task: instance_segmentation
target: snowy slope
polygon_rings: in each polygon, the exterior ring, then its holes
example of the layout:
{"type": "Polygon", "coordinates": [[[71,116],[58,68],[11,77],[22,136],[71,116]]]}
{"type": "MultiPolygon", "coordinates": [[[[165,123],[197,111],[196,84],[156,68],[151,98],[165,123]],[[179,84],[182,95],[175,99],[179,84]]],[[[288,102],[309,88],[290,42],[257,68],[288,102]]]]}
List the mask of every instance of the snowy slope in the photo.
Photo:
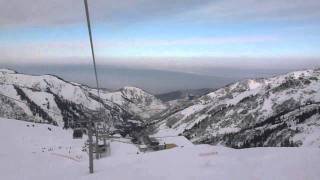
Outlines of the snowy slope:
{"type": "Polygon", "coordinates": [[[104,93],[102,94],[102,98],[110,101],[115,103],[119,105],[128,111],[138,116],[143,119],[148,119],[168,108],[167,107],[167,106],[154,96],[138,88],[134,87],[125,87],[115,92],[104,93]]]}
{"type": "Polygon", "coordinates": [[[152,116],[167,108],[162,102],[151,95],[137,88],[131,87],[126,87],[116,92],[112,92],[101,90],[101,100],[98,96],[97,90],[92,88],[75,83],[66,81],[58,77],[50,75],[36,76],[16,73],[10,70],[2,69],[0,72],[0,94],[4,95],[9,97],[0,96],[0,116],[3,117],[55,124],[66,127],[72,126],[73,122],[83,118],[84,114],[92,113],[100,108],[104,108],[104,113],[118,124],[124,123],[128,120],[133,119],[140,121],[146,121],[152,116]],[[12,99],[16,99],[23,102],[18,102],[12,99]]]}
{"type": "Polygon", "coordinates": [[[71,132],[52,125],[38,124],[10,119],[0,119],[0,136],[2,140],[0,151],[0,175],[1,179],[10,180],[57,180],[55,179],[64,180],[76,179],[87,180],[110,179],[130,180],[134,179],[145,180],[210,180],[214,179],[225,180],[235,179],[240,180],[302,180],[318,180],[320,177],[320,150],[317,148],[253,148],[238,150],[219,146],[203,145],[191,146],[162,151],[146,153],[137,153],[137,148],[133,145],[125,143],[111,142],[111,156],[95,161],[95,173],[90,175],[88,172],[88,161],[86,153],[81,151],[84,140],[71,140],[71,132]]]}
{"type": "Polygon", "coordinates": [[[319,134],[320,130],[320,69],[293,72],[287,74],[266,79],[252,79],[238,82],[212,92],[198,99],[193,101],[192,105],[170,115],[156,125],[159,134],[169,133],[171,135],[183,134],[196,143],[224,144],[228,146],[240,148],[242,147],[265,146],[309,146],[320,147],[320,138],[319,134]]]}

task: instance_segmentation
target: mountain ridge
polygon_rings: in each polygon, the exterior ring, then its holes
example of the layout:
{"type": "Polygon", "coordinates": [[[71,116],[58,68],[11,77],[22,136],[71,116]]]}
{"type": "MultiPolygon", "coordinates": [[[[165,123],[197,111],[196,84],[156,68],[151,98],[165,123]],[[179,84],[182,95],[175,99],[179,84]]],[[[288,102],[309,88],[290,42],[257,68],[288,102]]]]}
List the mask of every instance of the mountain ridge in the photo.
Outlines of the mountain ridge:
{"type": "Polygon", "coordinates": [[[142,122],[146,121],[148,117],[167,107],[164,104],[153,96],[137,88],[126,87],[118,91],[111,92],[101,89],[101,100],[98,96],[97,90],[77,83],[69,82],[59,77],[50,75],[25,75],[14,71],[1,69],[0,72],[0,93],[6,96],[1,96],[0,104],[3,104],[0,113],[2,117],[22,119],[39,122],[52,123],[66,128],[70,127],[70,121],[78,120],[88,112],[93,113],[103,106],[107,117],[113,117],[108,119],[112,119],[117,123],[126,121],[132,118],[142,122]],[[143,114],[143,110],[149,110],[148,114],[143,114]]]}
{"type": "Polygon", "coordinates": [[[187,137],[196,143],[222,144],[237,148],[259,146],[281,146],[286,145],[299,146],[304,145],[305,140],[310,134],[315,136],[313,140],[309,145],[320,147],[319,109],[320,95],[320,69],[311,70],[297,71],[270,78],[261,78],[244,80],[226,86],[203,96],[193,101],[193,103],[177,112],[172,113],[156,124],[154,129],[156,134],[183,135],[187,137]],[[304,110],[309,112],[312,116],[298,116],[304,110]],[[272,117],[276,117],[281,114],[286,117],[280,120],[272,117]],[[300,106],[309,105],[306,109],[299,109],[300,106]],[[285,111],[292,110],[296,110],[294,114],[285,111]],[[264,122],[264,126],[258,124],[264,122]],[[311,132],[308,126],[313,128],[311,132]],[[276,129],[275,125],[280,127],[276,129]],[[296,138],[300,135],[300,139],[296,138]]]}
{"type": "Polygon", "coordinates": [[[98,96],[96,89],[76,83],[69,82],[52,75],[36,76],[21,74],[11,70],[0,70],[0,93],[11,98],[0,97],[0,113],[2,117],[21,119],[32,121],[50,123],[68,128],[72,128],[77,121],[87,115],[95,112],[101,107],[105,108],[103,121],[115,130],[120,130],[136,121],[143,125],[146,132],[152,135],[165,136],[172,136],[183,135],[195,143],[222,144],[230,147],[239,148],[267,146],[311,146],[320,147],[320,69],[297,71],[269,78],[261,78],[242,80],[191,99],[186,98],[169,101],[164,103],[155,96],[148,93],[139,88],[127,86],[115,91],[101,90],[101,100],[98,96]],[[23,103],[13,101],[9,98],[17,99],[23,103]],[[59,113],[57,117],[52,111],[59,113]]]}

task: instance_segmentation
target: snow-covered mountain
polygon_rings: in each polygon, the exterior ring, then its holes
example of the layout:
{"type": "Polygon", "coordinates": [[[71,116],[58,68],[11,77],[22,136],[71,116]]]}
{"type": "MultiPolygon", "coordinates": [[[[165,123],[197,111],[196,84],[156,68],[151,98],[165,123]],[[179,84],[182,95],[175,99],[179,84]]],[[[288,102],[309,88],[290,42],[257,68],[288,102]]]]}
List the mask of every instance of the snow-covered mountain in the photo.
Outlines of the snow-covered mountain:
{"type": "Polygon", "coordinates": [[[234,83],[212,92],[193,101],[192,104],[178,111],[174,111],[170,114],[167,113],[164,119],[154,125],[155,133],[159,135],[176,135],[181,134],[187,137],[196,143],[222,144],[233,147],[238,148],[258,146],[311,146],[320,147],[320,69],[293,72],[283,75],[265,79],[252,79],[234,83]]]}
{"type": "Polygon", "coordinates": [[[102,99],[108,100],[117,104],[132,114],[136,115],[144,120],[150,119],[153,116],[161,112],[166,109],[167,109],[167,106],[154,96],[138,88],[134,87],[125,87],[115,92],[106,92],[101,95],[102,99]]]}
{"type": "Polygon", "coordinates": [[[133,120],[143,122],[147,122],[150,117],[166,109],[166,105],[152,95],[147,93],[140,89],[132,87],[127,87],[115,92],[111,92],[104,90],[100,90],[101,99],[99,98],[97,90],[92,88],[75,83],[66,81],[58,77],[51,75],[36,76],[17,73],[17,72],[5,69],[1,69],[0,74],[0,116],[8,118],[21,119],[31,121],[49,123],[61,126],[68,127],[73,126],[74,122],[94,116],[99,109],[103,109],[105,121],[112,119],[114,125],[121,125],[126,124],[129,120],[133,120]]]}
{"type": "Polygon", "coordinates": [[[112,122],[113,128],[126,127],[133,123],[141,122],[148,125],[145,132],[160,135],[183,135],[196,143],[221,144],[237,148],[260,146],[309,146],[320,147],[320,69],[300,71],[265,79],[252,79],[234,83],[192,100],[185,99],[172,101],[165,103],[148,93],[138,88],[132,87],[126,87],[114,92],[101,89],[101,100],[96,89],[64,80],[55,76],[50,75],[36,76],[22,74],[6,69],[0,71],[0,116],[8,118],[55,124],[66,128],[74,126],[77,121],[94,117],[98,109],[102,108],[105,116],[103,116],[106,122],[112,122]]]}

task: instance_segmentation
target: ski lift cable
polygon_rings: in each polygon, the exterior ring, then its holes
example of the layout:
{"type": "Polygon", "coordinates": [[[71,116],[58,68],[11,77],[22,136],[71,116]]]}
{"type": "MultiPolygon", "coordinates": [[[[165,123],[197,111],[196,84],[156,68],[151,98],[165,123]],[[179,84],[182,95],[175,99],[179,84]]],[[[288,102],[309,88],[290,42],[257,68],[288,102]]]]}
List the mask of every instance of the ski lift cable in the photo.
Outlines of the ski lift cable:
{"type": "MultiPolygon", "coordinates": [[[[85,5],[86,17],[87,21],[87,25],[89,36],[91,52],[93,64],[95,78],[97,91],[99,97],[101,100],[100,91],[99,82],[97,70],[97,66],[96,64],[94,48],[92,35],[91,26],[89,10],[87,0],[84,0],[85,5]]],[[[100,102],[100,106],[102,107],[102,105],[100,102]]]]}
{"type": "MultiPolygon", "coordinates": [[[[89,8],[87,0],[84,0],[85,10],[88,31],[90,43],[91,52],[93,64],[94,72],[96,82],[96,86],[99,99],[101,100],[100,89],[99,85],[99,81],[98,77],[97,68],[95,56],[93,40],[92,35],[91,25],[90,18],[89,8]]],[[[101,121],[101,116],[103,105],[102,106],[103,101],[103,99],[101,103],[99,103],[100,106],[98,115],[98,119],[101,121]]],[[[97,127],[95,124],[94,126],[95,130],[97,127]]],[[[97,133],[97,131],[95,132],[97,133]]],[[[95,135],[97,136],[97,134],[95,135]]]]}

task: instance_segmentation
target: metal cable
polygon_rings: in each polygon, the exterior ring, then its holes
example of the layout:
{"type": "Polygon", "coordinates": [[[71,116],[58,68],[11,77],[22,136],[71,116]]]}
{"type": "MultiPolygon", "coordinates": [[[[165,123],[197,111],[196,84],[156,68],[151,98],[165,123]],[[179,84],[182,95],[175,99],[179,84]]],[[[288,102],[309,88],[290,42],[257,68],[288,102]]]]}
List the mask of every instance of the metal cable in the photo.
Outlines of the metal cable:
{"type": "Polygon", "coordinates": [[[96,82],[97,89],[99,98],[101,99],[100,94],[100,89],[99,84],[97,71],[96,64],[94,49],[92,34],[91,27],[90,17],[88,5],[87,0],[84,0],[85,6],[86,15],[88,31],[89,35],[91,51],[92,58],[93,62],[95,78],[96,82]]]}

